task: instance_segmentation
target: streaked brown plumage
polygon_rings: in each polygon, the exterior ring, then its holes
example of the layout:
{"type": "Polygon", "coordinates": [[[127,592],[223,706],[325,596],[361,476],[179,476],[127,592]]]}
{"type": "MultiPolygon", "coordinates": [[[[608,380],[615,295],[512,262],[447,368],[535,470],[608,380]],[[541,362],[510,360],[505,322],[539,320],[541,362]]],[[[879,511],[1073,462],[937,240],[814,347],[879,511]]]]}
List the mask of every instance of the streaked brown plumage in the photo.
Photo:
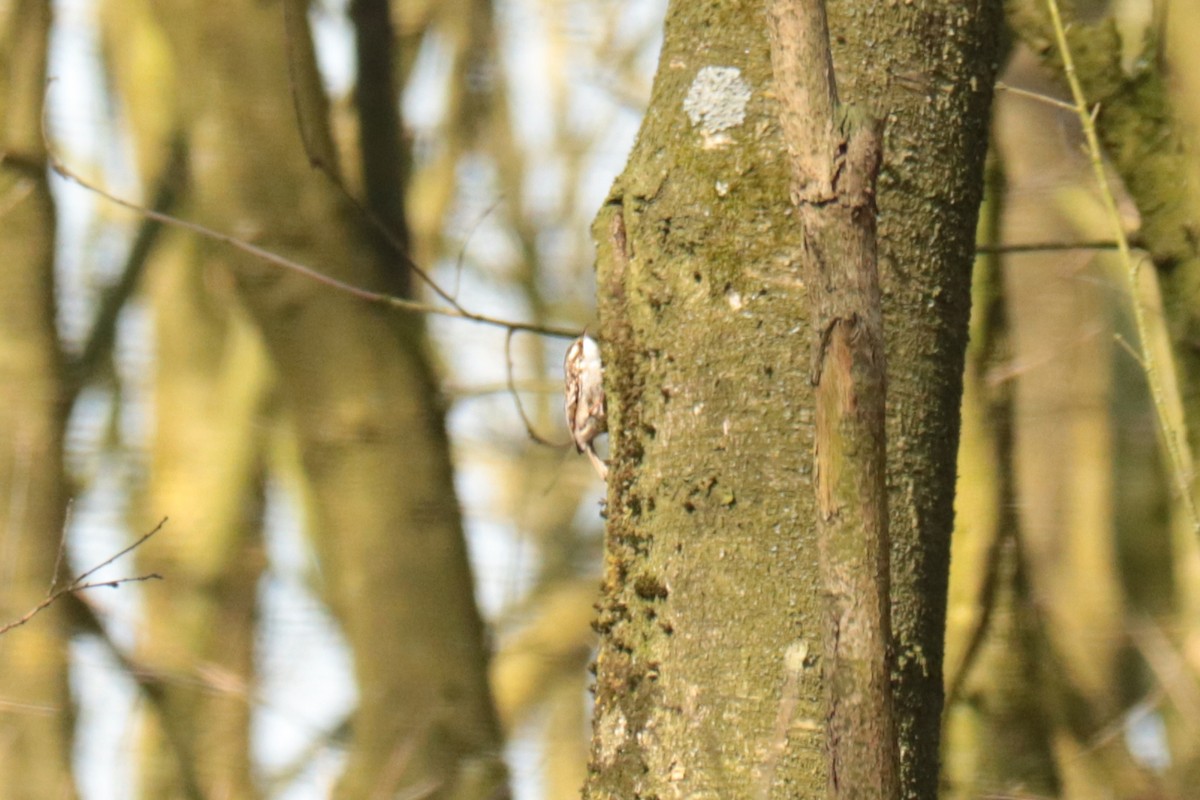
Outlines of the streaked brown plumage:
{"type": "Polygon", "coordinates": [[[607,475],[607,466],[596,452],[594,441],[596,437],[607,431],[607,424],[602,367],[599,346],[595,340],[585,334],[573,342],[567,351],[564,363],[564,374],[565,408],[568,428],[578,452],[586,454],[603,480],[607,475]]]}

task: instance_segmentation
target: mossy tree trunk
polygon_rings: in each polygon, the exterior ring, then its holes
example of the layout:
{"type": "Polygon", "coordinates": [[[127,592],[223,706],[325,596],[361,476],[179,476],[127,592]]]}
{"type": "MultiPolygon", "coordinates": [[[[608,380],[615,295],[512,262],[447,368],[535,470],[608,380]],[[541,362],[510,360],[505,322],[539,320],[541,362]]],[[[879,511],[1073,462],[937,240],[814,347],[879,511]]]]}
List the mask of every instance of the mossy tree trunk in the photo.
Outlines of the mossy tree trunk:
{"type": "MultiPolygon", "coordinates": [[[[612,444],[594,739],[586,797],[822,797],[826,792],[820,669],[824,612],[817,567],[816,513],[812,474],[813,399],[806,291],[795,255],[803,244],[789,200],[787,157],[778,127],[762,2],[704,4],[679,0],[671,5],[651,106],[628,164],[597,218],[598,282],[612,444]]],[[[881,279],[889,377],[888,438],[893,604],[903,797],[936,797],[944,613],[970,266],[995,62],[996,4],[989,2],[956,5],[922,2],[893,7],[842,1],[829,6],[834,62],[842,98],[886,119],[885,152],[878,193],[881,279]]]]}
{"type": "Polygon", "coordinates": [[[932,798],[937,795],[939,735],[942,722],[943,646],[963,368],[970,303],[970,279],[993,86],[998,66],[1001,10],[998,0],[973,0],[963,3],[915,2],[881,12],[873,3],[837,1],[830,4],[834,59],[841,96],[885,119],[885,152],[878,188],[880,269],[888,369],[887,441],[890,507],[892,626],[896,644],[894,686],[901,755],[901,784],[904,797],[932,798]]]}

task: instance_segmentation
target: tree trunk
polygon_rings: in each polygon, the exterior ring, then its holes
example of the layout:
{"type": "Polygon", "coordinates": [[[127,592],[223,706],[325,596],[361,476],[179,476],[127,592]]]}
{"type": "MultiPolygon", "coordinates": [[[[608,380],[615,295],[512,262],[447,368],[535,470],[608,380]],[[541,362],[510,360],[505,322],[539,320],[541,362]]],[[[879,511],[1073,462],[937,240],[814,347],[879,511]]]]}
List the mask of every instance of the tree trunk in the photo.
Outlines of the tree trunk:
{"type": "MultiPolygon", "coordinates": [[[[169,527],[136,557],[142,570],[163,574],[166,580],[144,586],[144,622],[137,645],[138,662],[154,672],[154,703],[147,705],[140,746],[141,792],[154,798],[256,797],[250,731],[257,681],[256,661],[259,581],[265,566],[262,538],[267,442],[271,432],[269,403],[274,381],[260,336],[238,301],[223,260],[227,254],[178,231],[166,231],[148,257],[154,265],[144,281],[154,320],[153,410],[146,485],[139,498],[144,525],[169,515],[169,527]]],[[[145,65],[153,62],[154,37],[129,37],[128,32],[154,26],[149,9],[139,2],[108,0],[102,18],[109,72],[130,114],[140,173],[147,185],[171,186],[177,193],[185,184],[185,159],[173,157],[172,146],[182,153],[174,104],[164,101],[172,89],[169,79],[147,80],[145,65]]],[[[172,213],[191,214],[186,201],[172,213]]]]}
{"type": "MultiPolygon", "coordinates": [[[[54,263],[55,211],[48,184],[41,124],[51,12],[49,2],[30,0],[6,4],[0,17],[0,158],[0,499],[0,625],[16,620],[39,603],[57,577],[66,499],[62,455],[65,403],[62,360],[56,331],[54,263]]],[[[62,606],[53,606],[25,625],[0,637],[0,797],[57,800],[76,796],[70,769],[73,715],[68,679],[68,634],[62,606]]]]}
{"type": "MultiPolygon", "coordinates": [[[[818,575],[811,453],[814,419],[805,286],[793,257],[803,243],[788,200],[787,160],[779,132],[761,2],[702,4],[679,1],[671,5],[651,106],[633,153],[597,219],[598,278],[612,448],[594,739],[586,796],[593,798],[668,796],[820,797],[826,792],[819,654],[826,625],[818,575]]],[[[993,78],[997,6],[990,2],[951,7],[926,1],[888,9],[841,1],[828,9],[841,97],[888,119],[880,187],[880,258],[890,395],[888,421],[892,575],[903,795],[936,797],[942,642],[963,352],[969,306],[969,271],[993,78]]]]}
{"type": "MultiPolygon", "coordinates": [[[[359,699],[348,762],[336,796],[354,798],[413,791],[432,798],[484,798],[504,793],[498,730],[486,681],[487,658],[452,477],[448,443],[437,388],[425,357],[422,324],[240,255],[229,255],[230,277],[263,339],[296,428],[310,503],[307,520],[321,561],[325,592],[352,648],[359,699]]],[[[360,287],[396,292],[404,285],[393,265],[385,261],[360,214],[306,161],[292,104],[292,89],[303,101],[301,132],[313,150],[328,158],[332,151],[327,119],[311,113],[319,94],[303,3],[295,3],[285,43],[283,4],[235,0],[214,4],[177,0],[155,5],[178,75],[180,118],[191,142],[194,218],[360,287]]]]}
{"type": "Polygon", "coordinates": [[[876,236],[876,182],[882,156],[882,124],[876,118],[840,101],[831,56],[825,2],[768,2],[774,92],[778,103],[781,128],[792,163],[792,199],[797,208],[804,244],[796,256],[808,299],[815,412],[814,455],[820,585],[827,602],[822,659],[829,797],[891,800],[898,795],[894,710],[890,683],[891,649],[885,420],[886,378],[876,236]]]}
{"type": "Polygon", "coordinates": [[[988,119],[999,54],[1001,7],[997,0],[974,0],[964,3],[915,2],[880,13],[874,5],[843,1],[830,4],[835,67],[843,100],[865,107],[886,120],[884,161],[878,189],[880,264],[888,370],[888,481],[890,496],[892,626],[896,644],[894,685],[901,754],[901,784],[904,797],[932,798],[937,795],[943,673],[943,644],[963,368],[970,303],[970,273],[988,132],[988,119]]]}
{"type": "Polygon", "coordinates": [[[273,381],[262,342],[236,301],[229,281],[213,280],[224,268],[220,253],[200,254],[209,249],[174,233],[168,250],[161,252],[149,287],[156,314],[154,408],[149,480],[144,502],[146,516],[170,515],[170,531],[139,557],[140,565],[169,579],[146,587],[144,631],[137,650],[141,661],[163,675],[161,716],[149,719],[143,752],[144,796],[160,798],[201,796],[255,797],[249,727],[257,685],[255,659],[259,581],[265,564],[262,539],[265,456],[270,428],[267,403],[273,381]]]}
{"type": "MultiPolygon", "coordinates": [[[[943,797],[970,800],[982,796],[1028,791],[1040,796],[1056,796],[1061,787],[1052,746],[1051,668],[1043,663],[1047,647],[1030,584],[1019,515],[1014,472],[1014,382],[1009,373],[1014,362],[1001,256],[996,253],[976,260],[971,327],[965,374],[958,485],[947,633],[947,684],[943,797]]],[[[1001,217],[1007,194],[1001,157],[994,149],[989,171],[989,193],[979,239],[993,246],[1001,241],[1001,217]]]]}

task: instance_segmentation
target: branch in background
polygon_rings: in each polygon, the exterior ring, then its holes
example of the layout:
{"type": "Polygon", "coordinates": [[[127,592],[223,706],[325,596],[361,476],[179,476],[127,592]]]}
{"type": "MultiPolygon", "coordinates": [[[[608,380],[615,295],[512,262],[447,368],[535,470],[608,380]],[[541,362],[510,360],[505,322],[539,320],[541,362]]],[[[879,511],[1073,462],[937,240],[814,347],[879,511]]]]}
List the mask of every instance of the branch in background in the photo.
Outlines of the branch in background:
{"type": "Polygon", "coordinates": [[[469,242],[482,224],[501,204],[504,200],[503,194],[494,200],[472,223],[465,232],[455,263],[454,287],[449,293],[452,298],[457,298],[461,287],[461,278],[469,242]]]}
{"type": "Polygon", "coordinates": [[[307,31],[307,24],[296,25],[296,12],[285,3],[285,22],[288,26],[289,80],[303,145],[310,164],[331,182],[415,274],[449,305],[448,309],[357,287],[254,245],[246,241],[169,214],[176,201],[185,165],[186,147],[181,137],[172,142],[171,154],[151,208],[120,198],[85,179],[60,161],[47,137],[46,150],[51,167],[62,177],[114,203],[141,215],[147,223],[140,228],[119,281],[106,293],[81,355],[69,365],[69,396],[75,396],[111,349],[120,312],[136,287],[163,224],[183,229],[228,245],[270,263],[366,301],[413,312],[457,318],[505,329],[509,387],[527,432],[534,441],[549,446],[558,446],[535,433],[512,383],[511,336],[520,331],[558,338],[575,339],[580,332],[555,326],[509,321],[466,310],[452,294],[447,292],[408,255],[406,240],[350,192],[336,168],[334,147],[328,135],[327,108],[311,97],[300,95],[300,87],[311,83],[307,62],[294,52],[296,30],[307,31]]]}
{"type": "Polygon", "coordinates": [[[1062,251],[1089,250],[1119,250],[1119,245],[1117,241],[1102,240],[1098,241],[1068,242],[1023,243],[1005,244],[987,244],[977,245],[975,251],[976,255],[1012,254],[1062,251]]]}
{"type": "Polygon", "coordinates": [[[999,91],[1004,91],[1019,96],[1034,100],[1059,109],[1074,113],[1076,109],[1072,104],[1046,94],[1018,87],[1011,86],[1001,81],[996,81],[995,88],[999,91]]]}
{"type": "MultiPolygon", "coordinates": [[[[1015,572],[1023,569],[1019,562],[1023,559],[1020,538],[1015,530],[999,530],[989,545],[985,560],[984,573],[975,603],[979,609],[979,617],[967,636],[962,655],[952,674],[946,682],[945,699],[943,709],[944,720],[962,699],[967,679],[980,656],[996,615],[1000,594],[1003,589],[1001,572],[1007,566],[1011,566],[1011,571],[1015,572]],[[1015,566],[1005,564],[1006,557],[1018,562],[1015,566]]],[[[1004,577],[1012,583],[1013,577],[1009,575],[1004,577]]]]}
{"type": "MultiPolygon", "coordinates": [[[[988,439],[991,448],[990,459],[995,475],[994,519],[975,606],[979,609],[972,629],[963,637],[966,643],[957,664],[947,675],[943,714],[944,721],[962,698],[966,683],[990,633],[996,616],[1004,581],[1015,591],[1016,578],[1024,568],[1014,469],[1014,386],[1010,380],[997,380],[992,377],[996,369],[1011,362],[1009,309],[998,245],[1008,192],[1006,171],[1000,154],[993,149],[985,169],[985,196],[980,228],[986,250],[982,262],[975,264],[973,278],[980,296],[973,301],[970,337],[964,381],[966,391],[973,383],[979,416],[986,419],[995,436],[988,439]],[[1005,576],[1001,574],[1004,566],[1010,567],[1005,576]]],[[[964,438],[970,435],[966,410],[968,395],[964,393],[964,438]]]]}
{"type": "Polygon", "coordinates": [[[168,519],[164,518],[155,527],[132,544],[77,576],[65,586],[56,589],[57,583],[52,584],[44,600],[21,617],[0,627],[0,636],[27,623],[40,613],[65,596],[101,587],[114,588],[124,584],[163,579],[160,574],[154,573],[103,581],[88,581],[96,572],[139,547],[161,530],[168,519]]]}
{"type": "Polygon", "coordinates": [[[307,0],[285,0],[282,7],[289,83],[298,132],[306,155],[312,165],[319,168],[339,180],[339,170],[337,150],[329,123],[329,102],[317,62],[308,19],[309,4],[307,0]]]}
{"type": "Polygon", "coordinates": [[[510,331],[523,331],[556,338],[573,339],[580,335],[580,330],[507,320],[469,311],[448,298],[451,307],[439,306],[408,300],[384,293],[371,291],[345,282],[240,239],[205,226],[153,210],[119,197],[86,180],[62,163],[53,151],[48,149],[48,157],[51,168],[62,177],[118,205],[152,220],[191,232],[232,247],[265,262],[293,272],[321,284],[368,302],[407,311],[461,319],[510,331]]]}
{"type": "MultiPolygon", "coordinates": [[[[392,49],[396,40],[389,0],[352,0],[349,5],[349,16],[355,32],[356,81],[353,97],[358,119],[359,169],[365,204],[379,224],[375,226],[383,235],[379,250],[411,255],[411,236],[408,225],[405,192],[408,180],[410,153],[404,142],[401,114],[402,104],[397,102],[396,72],[392,49]]],[[[412,268],[397,270],[398,294],[412,297],[412,268]]]]}
{"type": "Polygon", "coordinates": [[[509,394],[514,390],[526,393],[562,395],[563,389],[562,379],[547,378],[541,379],[534,378],[519,382],[515,380],[501,383],[466,384],[444,383],[441,394],[454,402],[468,400],[501,394],[509,394]]]}
{"type": "MultiPolygon", "coordinates": [[[[164,180],[155,199],[155,208],[151,209],[121,198],[91,183],[67,167],[47,144],[48,157],[52,169],[62,177],[116,204],[141,215],[149,222],[141,230],[121,279],[105,299],[82,355],[72,366],[71,394],[75,395],[93,373],[102,355],[110,350],[119,312],[135,287],[161,225],[173,226],[228,245],[262,260],[366,301],[416,313],[431,314],[466,320],[507,330],[505,349],[508,386],[528,435],[537,443],[554,447],[561,446],[544,438],[534,430],[514,385],[511,340],[514,333],[521,331],[555,338],[576,339],[580,332],[566,328],[505,320],[468,311],[413,264],[416,271],[451,307],[435,306],[357,287],[259,247],[244,240],[165,213],[174,198],[173,189],[168,190],[169,180],[164,180]]],[[[336,175],[321,168],[322,172],[335,183],[351,202],[387,236],[393,235],[371,212],[352,197],[336,175]]],[[[185,157],[181,147],[177,157],[185,157]]]]}
{"type": "MultiPolygon", "coordinates": [[[[177,757],[182,785],[183,797],[187,800],[205,800],[209,797],[202,789],[193,759],[189,757],[191,733],[185,729],[177,710],[169,706],[166,691],[171,683],[193,682],[206,692],[229,692],[227,688],[206,676],[202,667],[187,675],[170,674],[154,668],[125,651],[110,634],[99,611],[86,595],[72,594],[64,599],[73,625],[82,633],[95,637],[131,681],[156,715],[169,747],[177,757]]],[[[320,750],[326,747],[343,745],[349,738],[349,717],[323,732],[318,732],[306,753],[310,756],[307,762],[298,760],[293,763],[310,765],[311,759],[320,750]]],[[[293,776],[288,774],[278,775],[267,778],[271,785],[289,781],[293,776]]],[[[239,696],[262,705],[262,699],[242,691],[239,696]]],[[[295,770],[296,775],[303,770],[298,766],[295,770]]]]}
{"type": "Polygon", "coordinates": [[[267,789],[266,797],[277,797],[283,794],[283,790],[294,783],[312,768],[313,763],[323,751],[333,748],[347,749],[352,741],[353,723],[353,713],[344,715],[321,733],[313,737],[306,746],[293,756],[291,760],[262,777],[267,789]]]}
{"type": "Polygon", "coordinates": [[[875,188],[882,157],[882,122],[838,101],[824,0],[770,0],[768,6],[771,58],[780,121],[792,168],[792,200],[803,228],[804,248],[797,255],[808,291],[815,411],[815,478],[820,589],[827,599],[822,664],[830,799],[895,800],[899,797],[899,754],[891,688],[891,630],[886,437],[886,370],[877,259],[875,188]]]}
{"type": "Polygon", "coordinates": [[[1153,617],[1146,616],[1133,622],[1130,626],[1129,632],[1132,642],[1155,677],[1160,691],[1170,699],[1190,740],[1195,742],[1200,736],[1200,686],[1194,668],[1185,653],[1176,645],[1153,617]]]}

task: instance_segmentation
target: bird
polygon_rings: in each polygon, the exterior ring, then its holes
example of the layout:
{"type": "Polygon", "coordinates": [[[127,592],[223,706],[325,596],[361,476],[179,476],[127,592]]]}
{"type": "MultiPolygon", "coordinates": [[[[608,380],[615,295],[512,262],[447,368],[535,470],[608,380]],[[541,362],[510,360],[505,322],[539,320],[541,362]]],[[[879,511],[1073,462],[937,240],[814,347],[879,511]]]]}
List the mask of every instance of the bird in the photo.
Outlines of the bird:
{"type": "Polygon", "coordinates": [[[599,344],[585,332],[568,347],[564,361],[564,387],[566,420],[572,440],[578,452],[586,454],[603,481],[607,477],[608,467],[595,450],[595,439],[607,430],[606,404],[603,383],[603,369],[599,344]]]}

